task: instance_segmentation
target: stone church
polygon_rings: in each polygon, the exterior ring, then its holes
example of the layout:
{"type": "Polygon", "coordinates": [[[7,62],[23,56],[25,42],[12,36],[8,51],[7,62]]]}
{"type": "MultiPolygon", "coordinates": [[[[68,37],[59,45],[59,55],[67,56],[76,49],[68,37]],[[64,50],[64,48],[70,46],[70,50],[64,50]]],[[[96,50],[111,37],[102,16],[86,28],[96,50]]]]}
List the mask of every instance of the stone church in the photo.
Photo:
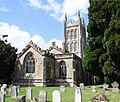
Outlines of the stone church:
{"type": "Polygon", "coordinates": [[[76,21],[72,20],[68,20],[67,15],[65,15],[64,26],[64,37],[63,48],[59,48],[54,41],[53,43],[52,41],[52,46],[49,47],[49,49],[44,50],[39,47],[31,41],[29,43],[18,55],[16,61],[15,72],[14,77],[15,75],[14,83],[24,85],[44,86],[55,85],[66,85],[73,86],[77,84],[77,83],[84,82],[84,71],[82,67],[82,59],[85,48],[86,42],[86,31],[84,21],[80,16],[80,12],[78,12],[77,19],[76,21]]]}

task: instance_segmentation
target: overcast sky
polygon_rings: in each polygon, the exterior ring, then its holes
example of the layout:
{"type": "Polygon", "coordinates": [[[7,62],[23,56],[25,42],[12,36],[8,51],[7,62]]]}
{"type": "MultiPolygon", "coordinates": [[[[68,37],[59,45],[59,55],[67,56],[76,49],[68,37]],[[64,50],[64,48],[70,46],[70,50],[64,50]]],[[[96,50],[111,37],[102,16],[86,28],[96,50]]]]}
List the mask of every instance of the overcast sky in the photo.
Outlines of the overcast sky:
{"type": "Polygon", "coordinates": [[[4,35],[8,35],[8,37],[7,39],[10,44],[11,42],[11,45],[17,48],[19,53],[29,42],[31,39],[35,43],[40,47],[44,49],[51,45],[52,40],[57,42],[55,43],[61,47],[62,46],[63,36],[63,27],[64,15],[66,12],[70,20],[70,18],[74,18],[77,16],[77,12],[79,9],[81,13],[81,17],[84,17],[86,25],[87,27],[88,19],[88,14],[89,0],[0,0],[0,36],[6,34],[4,35]]]}

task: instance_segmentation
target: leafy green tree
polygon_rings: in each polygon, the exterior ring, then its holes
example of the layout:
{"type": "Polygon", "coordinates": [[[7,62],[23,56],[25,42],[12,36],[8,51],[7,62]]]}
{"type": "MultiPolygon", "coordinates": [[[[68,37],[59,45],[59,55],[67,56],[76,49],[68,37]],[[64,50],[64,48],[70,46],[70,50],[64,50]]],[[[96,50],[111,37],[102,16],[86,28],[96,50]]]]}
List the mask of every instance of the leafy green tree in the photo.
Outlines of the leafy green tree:
{"type": "Polygon", "coordinates": [[[120,62],[119,64],[120,58],[120,1],[116,2],[111,2],[111,5],[110,5],[112,9],[111,8],[112,14],[111,20],[109,24],[109,28],[105,30],[104,38],[103,40],[104,44],[104,48],[108,49],[107,50],[107,53],[108,57],[105,63],[104,62],[103,70],[104,74],[110,77],[111,79],[111,81],[118,81],[120,84],[120,62]],[[115,8],[114,6],[115,4],[115,8]]]}
{"type": "Polygon", "coordinates": [[[16,52],[17,50],[13,47],[11,47],[11,45],[4,42],[5,41],[0,40],[0,83],[10,83],[11,79],[12,81],[11,77],[12,73],[13,73],[15,64],[16,56],[16,52]]]}
{"type": "Polygon", "coordinates": [[[88,15],[89,17],[88,32],[87,46],[83,60],[83,62],[84,68],[94,74],[95,76],[104,77],[104,75],[111,78],[114,76],[115,78],[113,79],[116,79],[116,75],[117,77],[119,73],[120,74],[119,68],[120,64],[118,61],[120,60],[119,56],[120,52],[120,34],[119,36],[120,30],[120,17],[120,1],[118,0],[90,0],[89,14],[88,15]]]}

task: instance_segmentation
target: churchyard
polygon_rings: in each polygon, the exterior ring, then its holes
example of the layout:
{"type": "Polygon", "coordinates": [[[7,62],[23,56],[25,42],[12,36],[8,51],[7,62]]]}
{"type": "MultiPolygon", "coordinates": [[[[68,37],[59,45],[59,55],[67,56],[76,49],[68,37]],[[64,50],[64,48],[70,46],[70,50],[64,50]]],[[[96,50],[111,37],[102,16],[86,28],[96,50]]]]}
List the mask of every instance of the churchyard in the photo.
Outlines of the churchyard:
{"type": "Polygon", "coordinates": [[[85,86],[84,88],[84,84],[81,84],[80,87],[66,87],[62,86],[58,87],[28,87],[12,86],[12,87],[10,86],[6,89],[5,90],[6,85],[3,85],[1,88],[1,102],[24,102],[24,101],[19,101],[22,95],[23,100],[26,98],[26,102],[119,102],[120,98],[120,92],[119,94],[118,84],[115,83],[111,85],[114,87],[108,88],[108,85],[104,84],[106,85],[89,86],[85,86]],[[101,100],[101,101],[95,101],[96,100],[101,100]],[[80,92],[80,88],[81,86],[81,90],[80,92]],[[105,100],[107,101],[102,101],[103,100],[105,100]],[[2,93],[3,91],[4,95],[2,93]],[[15,100],[19,99],[18,100],[18,101],[15,100]],[[45,101],[40,101],[43,100],[45,101]]]}

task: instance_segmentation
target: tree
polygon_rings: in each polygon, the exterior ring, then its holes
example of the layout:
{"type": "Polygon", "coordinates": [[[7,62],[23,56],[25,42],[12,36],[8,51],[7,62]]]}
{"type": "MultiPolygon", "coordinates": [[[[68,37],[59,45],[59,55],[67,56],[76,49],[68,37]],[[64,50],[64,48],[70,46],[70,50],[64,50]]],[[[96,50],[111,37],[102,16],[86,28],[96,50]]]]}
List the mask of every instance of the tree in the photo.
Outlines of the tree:
{"type": "Polygon", "coordinates": [[[111,81],[118,81],[120,84],[120,62],[119,64],[120,58],[120,1],[116,2],[109,2],[112,4],[109,6],[113,9],[111,9],[112,15],[111,20],[109,24],[109,28],[105,30],[103,42],[104,42],[104,48],[108,49],[107,50],[106,49],[108,57],[104,64],[103,69],[103,71],[105,75],[110,77],[111,79],[111,81]]]}
{"type": "Polygon", "coordinates": [[[116,70],[119,74],[118,68],[115,66],[119,66],[119,61],[118,63],[120,50],[119,39],[120,38],[119,36],[120,28],[119,30],[120,24],[119,26],[120,22],[118,20],[120,20],[120,1],[118,0],[114,1],[108,0],[90,0],[89,14],[88,15],[89,17],[88,32],[87,46],[83,60],[83,64],[84,68],[94,74],[95,76],[104,77],[104,75],[108,77],[111,75],[115,74],[116,70]],[[116,57],[117,59],[114,58],[116,57]],[[116,21],[115,20],[116,19],[117,19],[116,21]],[[116,22],[116,24],[114,23],[116,22]]]}
{"type": "Polygon", "coordinates": [[[12,81],[11,77],[12,73],[13,73],[15,64],[16,56],[16,52],[17,50],[13,47],[11,47],[11,45],[4,42],[5,41],[0,40],[0,82],[3,83],[10,83],[11,79],[12,81]]]}

